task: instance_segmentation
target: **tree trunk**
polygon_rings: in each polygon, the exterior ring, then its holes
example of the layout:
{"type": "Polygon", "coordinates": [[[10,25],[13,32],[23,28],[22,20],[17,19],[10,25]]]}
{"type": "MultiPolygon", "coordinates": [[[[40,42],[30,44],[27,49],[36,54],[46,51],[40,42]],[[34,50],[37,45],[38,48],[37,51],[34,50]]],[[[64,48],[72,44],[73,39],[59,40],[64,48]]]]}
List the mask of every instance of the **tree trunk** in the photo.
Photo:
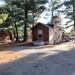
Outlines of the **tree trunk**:
{"type": "Polygon", "coordinates": [[[25,20],[24,31],[24,42],[28,41],[27,40],[27,0],[26,0],[25,7],[25,20]]]}
{"type": "Polygon", "coordinates": [[[53,18],[54,14],[53,16],[54,12],[54,3],[52,1],[52,12],[51,10],[52,14],[51,17],[52,15],[52,19],[51,23],[53,24],[53,18]]]}
{"type": "Polygon", "coordinates": [[[34,13],[32,9],[33,19],[33,28],[34,26],[34,13]]]}
{"type": "Polygon", "coordinates": [[[16,31],[15,33],[16,41],[17,43],[19,41],[18,36],[18,31],[16,23],[14,23],[16,31]]]}
{"type": "Polygon", "coordinates": [[[24,42],[28,41],[27,40],[27,23],[25,23],[24,28],[24,42]]]}

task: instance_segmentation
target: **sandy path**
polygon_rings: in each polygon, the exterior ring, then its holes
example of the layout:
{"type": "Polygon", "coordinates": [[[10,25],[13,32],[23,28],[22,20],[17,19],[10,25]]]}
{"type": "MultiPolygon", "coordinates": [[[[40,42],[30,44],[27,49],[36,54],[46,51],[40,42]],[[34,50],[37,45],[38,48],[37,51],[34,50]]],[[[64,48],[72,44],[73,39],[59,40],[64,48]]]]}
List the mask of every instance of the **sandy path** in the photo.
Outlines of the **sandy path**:
{"type": "MultiPolygon", "coordinates": [[[[4,58],[2,59],[5,60],[6,60],[7,57],[8,61],[10,58],[10,61],[4,62],[5,63],[0,63],[0,75],[75,75],[75,52],[74,48],[73,51],[71,48],[71,50],[68,48],[65,47],[67,46],[72,43],[70,42],[67,43],[61,44],[60,46],[56,46],[52,48],[48,47],[32,47],[18,46],[9,48],[5,48],[8,49],[4,52],[7,53],[3,55],[4,58]],[[5,58],[4,56],[5,55],[5,58]]],[[[2,55],[3,53],[0,52],[2,55]]],[[[0,58],[1,60],[1,55],[0,58]]]]}

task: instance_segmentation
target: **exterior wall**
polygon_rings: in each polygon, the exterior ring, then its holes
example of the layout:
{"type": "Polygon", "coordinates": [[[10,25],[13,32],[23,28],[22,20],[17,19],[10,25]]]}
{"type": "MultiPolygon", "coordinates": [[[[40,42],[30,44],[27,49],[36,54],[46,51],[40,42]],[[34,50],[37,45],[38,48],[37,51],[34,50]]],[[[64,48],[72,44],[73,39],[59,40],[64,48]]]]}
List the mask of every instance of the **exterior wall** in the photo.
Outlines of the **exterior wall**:
{"type": "Polygon", "coordinates": [[[55,39],[54,35],[55,36],[54,32],[54,28],[50,28],[49,31],[49,44],[53,44],[54,42],[54,37],[55,39]]]}
{"type": "Polygon", "coordinates": [[[38,24],[37,23],[37,27],[36,25],[32,30],[32,37],[33,39],[31,40],[35,41],[39,41],[38,36],[38,30],[42,30],[43,32],[43,36],[41,40],[42,41],[46,41],[44,42],[49,41],[49,28],[45,27],[44,25],[38,24]]]}
{"type": "Polygon", "coordinates": [[[58,39],[59,34],[58,27],[56,24],[54,27],[54,35],[55,39],[53,40],[57,41],[58,39]]]}
{"type": "Polygon", "coordinates": [[[60,31],[58,26],[56,24],[54,29],[55,35],[54,33],[55,37],[54,35],[55,39],[55,42],[59,42],[62,41],[62,31],[60,31]]]}
{"type": "Polygon", "coordinates": [[[58,39],[59,37],[58,41],[62,41],[62,31],[59,31],[59,36],[58,39]]]}
{"type": "Polygon", "coordinates": [[[55,42],[61,42],[62,40],[62,31],[58,29],[60,28],[56,25],[55,24],[54,28],[50,28],[49,31],[49,44],[53,44],[55,42]]]}
{"type": "Polygon", "coordinates": [[[4,40],[2,41],[10,40],[10,32],[6,31],[0,31],[0,41],[1,41],[4,40]]]}

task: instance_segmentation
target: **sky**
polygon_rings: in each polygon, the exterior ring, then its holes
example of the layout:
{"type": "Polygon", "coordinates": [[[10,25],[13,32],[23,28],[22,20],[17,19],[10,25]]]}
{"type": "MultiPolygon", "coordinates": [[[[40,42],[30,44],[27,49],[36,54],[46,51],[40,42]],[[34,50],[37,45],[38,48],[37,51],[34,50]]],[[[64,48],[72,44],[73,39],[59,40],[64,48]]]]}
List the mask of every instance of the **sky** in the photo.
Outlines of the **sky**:
{"type": "Polygon", "coordinates": [[[0,0],[0,6],[5,5],[3,4],[7,4],[2,0],[0,0]]]}
{"type": "MultiPolygon", "coordinates": [[[[38,22],[40,22],[46,24],[51,21],[52,15],[52,10],[53,8],[51,2],[49,2],[44,5],[46,8],[40,16],[40,19],[39,17],[38,22]]],[[[63,15],[62,19],[64,16],[63,14],[60,15],[61,14],[56,11],[58,10],[54,10],[53,13],[54,16],[58,16],[59,15],[59,16],[63,15]]],[[[59,9],[59,10],[64,8],[64,6],[59,9]]]]}

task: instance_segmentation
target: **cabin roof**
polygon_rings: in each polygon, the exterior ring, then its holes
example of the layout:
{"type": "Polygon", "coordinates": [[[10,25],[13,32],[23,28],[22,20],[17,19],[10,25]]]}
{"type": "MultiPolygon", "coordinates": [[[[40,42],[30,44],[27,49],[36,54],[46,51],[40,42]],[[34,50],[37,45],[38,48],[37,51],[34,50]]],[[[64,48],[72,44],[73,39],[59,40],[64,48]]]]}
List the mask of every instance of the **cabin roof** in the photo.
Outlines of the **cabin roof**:
{"type": "Polygon", "coordinates": [[[31,29],[35,28],[38,24],[40,24],[48,28],[53,28],[54,26],[54,24],[48,24],[38,23],[33,27],[31,29]]]}
{"type": "Polygon", "coordinates": [[[49,28],[53,28],[54,26],[54,24],[42,24],[45,26],[49,28]]]}

